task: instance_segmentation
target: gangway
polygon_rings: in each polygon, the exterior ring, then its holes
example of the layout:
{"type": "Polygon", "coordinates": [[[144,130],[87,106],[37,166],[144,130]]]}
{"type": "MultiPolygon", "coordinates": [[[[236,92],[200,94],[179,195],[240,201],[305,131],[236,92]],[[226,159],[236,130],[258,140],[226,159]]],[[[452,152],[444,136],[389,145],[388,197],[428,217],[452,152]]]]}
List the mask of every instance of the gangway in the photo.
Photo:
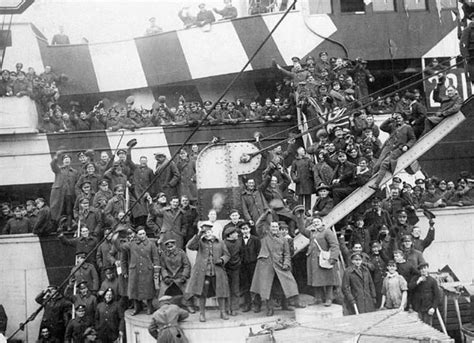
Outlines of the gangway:
{"type": "MultiPolygon", "coordinates": [[[[465,120],[467,116],[474,112],[474,96],[470,96],[463,104],[459,112],[445,119],[417,141],[409,150],[399,157],[395,170],[392,174],[387,172],[380,184],[384,184],[394,176],[408,167],[415,161],[432,148],[465,120]]],[[[372,196],[376,191],[369,187],[375,184],[376,174],[367,183],[354,191],[342,201],[333,208],[324,218],[324,223],[328,228],[336,224],[366,200],[372,196]]],[[[298,234],[294,240],[295,254],[300,252],[308,245],[309,240],[301,234],[298,234]]]]}

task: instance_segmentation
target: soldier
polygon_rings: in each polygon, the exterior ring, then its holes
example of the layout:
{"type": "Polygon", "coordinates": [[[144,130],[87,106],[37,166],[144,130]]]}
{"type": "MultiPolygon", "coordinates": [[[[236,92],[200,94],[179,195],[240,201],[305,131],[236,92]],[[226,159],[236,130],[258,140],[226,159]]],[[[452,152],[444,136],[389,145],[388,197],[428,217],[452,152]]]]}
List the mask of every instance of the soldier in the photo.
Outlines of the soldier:
{"type": "MultiPolygon", "coordinates": [[[[105,273],[106,268],[113,266],[113,260],[109,252],[112,250],[112,236],[113,232],[111,228],[106,228],[104,232],[105,239],[99,246],[96,252],[96,259],[97,265],[99,270],[105,273]]],[[[101,275],[104,276],[104,274],[101,275]]]]}
{"type": "Polygon", "coordinates": [[[56,286],[51,285],[36,296],[35,301],[39,304],[44,306],[44,312],[40,327],[49,329],[50,337],[62,341],[64,337],[66,325],[71,307],[71,302],[64,298],[58,291],[56,286]]]}
{"type": "Polygon", "coordinates": [[[85,316],[91,323],[94,319],[97,306],[97,299],[95,295],[91,294],[88,287],[88,282],[80,277],[77,279],[71,277],[69,285],[65,288],[65,297],[71,301],[75,307],[82,305],[85,307],[85,316]],[[74,284],[75,282],[77,286],[77,294],[71,294],[73,290],[74,284]]]}
{"type": "Polygon", "coordinates": [[[206,297],[211,296],[210,287],[218,299],[221,319],[228,320],[225,310],[225,301],[229,294],[229,288],[227,276],[225,272],[224,266],[229,260],[230,256],[226,246],[223,241],[214,236],[212,232],[212,225],[206,223],[201,226],[201,230],[188,242],[187,247],[190,250],[197,251],[196,262],[192,269],[191,277],[186,288],[186,293],[190,294],[194,294],[200,297],[199,302],[200,314],[199,321],[206,322],[205,311],[206,297]]]}
{"type": "Polygon", "coordinates": [[[259,295],[255,294],[253,301],[252,300],[252,295],[250,291],[251,283],[254,273],[257,261],[257,258],[261,247],[261,243],[258,237],[251,234],[250,226],[248,222],[240,222],[238,225],[242,235],[240,238],[242,247],[242,262],[240,270],[240,281],[241,293],[243,293],[244,301],[244,305],[243,312],[249,312],[252,306],[252,303],[254,304],[254,312],[257,313],[261,311],[261,300],[259,295]]]}
{"type": "MultiPolygon", "coordinates": [[[[180,295],[184,295],[188,278],[189,279],[191,267],[189,260],[185,252],[181,249],[177,248],[175,239],[170,238],[165,240],[163,244],[164,249],[160,257],[161,271],[161,281],[159,297],[167,295],[173,296],[180,295]]],[[[184,304],[187,308],[188,312],[195,313],[194,309],[190,306],[188,302],[184,300],[184,304]]]]}
{"type": "Polygon", "coordinates": [[[123,314],[118,303],[115,299],[115,294],[113,290],[109,288],[106,291],[104,295],[104,301],[98,304],[95,314],[95,326],[97,329],[98,337],[101,343],[115,343],[119,337],[122,339],[125,328],[123,314]]]}
{"type": "Polygon", "coordinates": [[[391,118],[388,119],[381,124],[380,129],[390,134],[390,135],[384,144],[379,158],[374,168],[374,175],[378,170],[378,174],[374,184],[369,187],[375,190],[378,190],[383,179],[387,171],[394,171],[398,158],[416,143],[416,138],[412,127],[405,123],[403,115],[400,113],[394,113],[391,118]]]}
{"type": "MultiPolygon", "coordinates": [[[[88,228],[83,226],[80,230],[80,237],[69,239],[65,237],[62,231],[59,231],[58,237],[61,243],[68,246],[74,247],[77,255],[85,254],[84,255],[89,253],[98,243],[96,238],[91,236],[88,228]]],[[[88,261],[94,263],[95,263],[95,256],[94,254],[89,257],[88,261]]]]}
{"type": "Polygon", "coordinates": [[[273,316],[274,312],[273,306],[272,293],[275,293],[275,288],[282,288],[284,296],[288,299],[294,298],[294,302],[296,307],[300,308],[305,307],[299,303],[299,296],[297,284],[291,272],[291,259],[289,246],[287,240],[280,237],[278,222],[272,222],[268,225],[268,217],[272,210],[268,210],[261,215],[257,222],[257,233],[261,239],[261,249],[259,253],[254,275],[252,281],[251,292],[259,294],[266,304],[267,310],[267,316],[273,316]]]}
{"type": "Polygon", "coordinates": [[[179,170],[176,165],[173,161],[169,161],[164,153],[157,152],[159,153],[155,153],[155,158],[157,162],[154,174],[156,178],[157,174],[159,177],[155,180],[154,185],[154,194],[164,192],[169,200],[173,196],[178,196],[178,186],[180,178],[179,170]]]}
{"type": "Polygon", "coordinates": [[[134,310],[131,315],[137,315],[141,309],[141,302],[146,299],[147,305],[147,314],[153,314],[152,300],[155,292],[154,279],[159,277],[158,271],[159,261],[158,253],[155,245],[147,238],[145,228],[143,227],[137,227],[137,238],[132,241],[121,245],[122,252],[121,257],[121,266],[124,277],[128,279],[128,297],[134,301],[134,310]]]}
{"type": "Polygon", "coordinates": [[[92,322],[89,318],[85,316],[85,305],[78,305],[75,310],[76,310],[76,318],[73,319],[67,324],[64,340],[65,343],[70,343],[83,342],[83,336],[86,330],[92,323],[92,322]]]}
{"type": "Polygon", "coordinates": [[[92,200],[86,198],[81,198],[79,201],[79,206],[78,211],[75,211],[75,218],[78,225],[84,226],[91,229],[93,235],[99,239],[101,239],[103,235],[103,226],[101,213],[94,208],[89,206],[92,200]]]}
{"type": "Polygon", "coordinates": [[[104,214],[105,218],[104,221],[111,226],[117,225],[118,221],[118,214],[121,212],[125,212],[125,207],[124,188],[122,184],[117,184],[114,188],[114,196],[108,201],[106,206],[104,210],[104,214]]]}
{"type": "Polygon", "coordinates": [[[109,188],[109,184],[108,180],[104,179],[102,179],[99,183],[99,189],[97,193],[95,194],[93,199],[92,206],[93,207],[101,211],[101,214],[104,210],[109,200],[113,197],[113,193],[109,188]]]}
{"type": "Polygon", "coordinates": [[[75,197],[75,193],[74,189],[78,179],[79,175],[75,169],[71,167],[71,157],[65,153],[62,157],[62,165],[58,166],[58,158],[62,155],[62,151],[57,151],[51,163],[51,168],[55,175],[55,180],[52,187],[50,203],[52,220],[57,222],[62,214],[65,213],[67,217],[67,225],[69,229],[71,227],[75,197]]]}
{"type": "Polygon", "coordinates": [[[3,234],[23,234],[32,232],[32,228],[31,224],[29,220],[23,216],[21,208],[18,206],[16,206],[13,211],[14,217],[8,220],[3,230],[3,234]]]}
{"type": "Polygon", "coordinates": [[[170,205],[161,209],[154,207],[150,213],[157,217],[161,217],[163,221],[161,227],[161,235],[165,234],[169,235],[176,240],[176,244],[179,249],[183,249],[183,243],[186,232],[184,232],[182,224],[183,213],[179,207],[179,197],[171,197],[170,205]]]}
{"type": "Polygon", "coordinates": [[[75,279],[79,283],[86,280],[89,289],[95,293],[99,288],[99,279],[98,274],[93,264],[86,262],[80,265],[85,259],[87,253],[80,251],[76,253],[76,265],[71,272],[75,279]]]}
{"type": "Polygon", "coordinates": [[[157,343],[166,343],[170,342],[177,343],[187,343],[188,341],[183,331],[179,326],[179,322],[184,320],[189,316],[188,312],[181,309],[176,305],[169,303],[172,297],[168,296],[164,296],[159,299],[159,308],[153,314],[151,323],[148,330],[151,335],[155,338],[157,343]]]}

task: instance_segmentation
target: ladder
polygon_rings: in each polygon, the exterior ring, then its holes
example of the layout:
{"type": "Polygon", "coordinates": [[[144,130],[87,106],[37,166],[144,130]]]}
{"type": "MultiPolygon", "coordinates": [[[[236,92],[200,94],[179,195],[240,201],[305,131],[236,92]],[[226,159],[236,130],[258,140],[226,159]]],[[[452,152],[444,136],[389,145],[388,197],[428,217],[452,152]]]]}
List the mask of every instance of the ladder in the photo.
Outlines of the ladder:
{"type": "MultiPolygon", "coordinates": [[[[446,118],[416,142],[415,145],[402,155],[398,159],[394,174],[387,172],[380,184],[384,184],[394,176],[408,167],[415,161],[432,148],[466,119],[467,116],[474,112],[474,95],[465,101],[460,111],[453,115],[446,118]]],[[[323,219],[326,227],[331,227],[341,220],[360,205],[362,203],[373,195],[376,191],[368,187],[375,183],[375,174],[367,183],[354,191],[342,201],[333,208],[323,219]]],[[[295,254],[300,252],[308,245],[309,240],[299,233],[294,239],[295,254]]]]}

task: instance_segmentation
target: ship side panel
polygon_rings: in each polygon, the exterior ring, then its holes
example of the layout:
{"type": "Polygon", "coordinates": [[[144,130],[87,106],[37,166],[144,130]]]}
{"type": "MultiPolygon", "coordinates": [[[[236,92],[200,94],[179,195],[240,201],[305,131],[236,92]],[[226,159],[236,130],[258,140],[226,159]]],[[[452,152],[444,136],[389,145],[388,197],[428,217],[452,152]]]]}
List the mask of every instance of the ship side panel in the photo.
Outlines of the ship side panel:
{"type": "Polygon", "coordinates": [[[149,37],[143,37],[135,39],[135,42],[143,69],[149,86],[159,85],[190,80],[192,79],[190,71],[176,30],[162,34],[149,37]]]}
{"type": "Polygon", "coordinates": [[[48,46],[46,42],[38,39],[38,43],[44,66],[51,66],[54,73],[58,76],[62,74],[67,75],[68,81],[61,83],[61,95],[99,93],[99,88],[97,79],[88,45],[72,45],[48,46]]]}

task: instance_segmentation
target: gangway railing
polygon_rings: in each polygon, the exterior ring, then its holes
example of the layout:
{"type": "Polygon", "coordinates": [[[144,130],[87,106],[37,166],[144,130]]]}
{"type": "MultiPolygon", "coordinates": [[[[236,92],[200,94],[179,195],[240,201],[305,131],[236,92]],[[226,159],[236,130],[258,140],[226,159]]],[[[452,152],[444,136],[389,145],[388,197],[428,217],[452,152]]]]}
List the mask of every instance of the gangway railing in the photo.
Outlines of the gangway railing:
{"type": "MultiPolygon", "coordinates": [[[[387,172],[382,180],[381,185],[385,183],[409,166],[424,154],[432,148],[465,120],[467,116],[474,112],[474,96],[472,96],[464,102],[459,112],[446,118],[416,142],[409,150],[399,157],[396,167],[393,173],[387,172]]],[[[367,183],[354,191],[342,201],[335,206],[324,218],[324,222],[327,227],[332,227],[374,194],[375,190],[369,187],[375,184],[376,175],[374,175],[367,183]]],[[[298,234],[294,240],[295,254],[300,252],[308,245],[309,240],[301,234],[298,234]]]]}

